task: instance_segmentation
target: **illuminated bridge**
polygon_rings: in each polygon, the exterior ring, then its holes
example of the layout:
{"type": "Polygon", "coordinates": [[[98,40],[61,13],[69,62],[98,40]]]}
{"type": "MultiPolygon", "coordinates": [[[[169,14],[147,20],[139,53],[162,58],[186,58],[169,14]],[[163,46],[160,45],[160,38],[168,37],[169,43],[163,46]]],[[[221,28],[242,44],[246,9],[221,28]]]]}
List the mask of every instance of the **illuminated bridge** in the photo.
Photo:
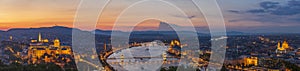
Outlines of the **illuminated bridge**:
{"type": "MultiPolygon", "coordinates": [[[[133,65],[146,64],[144,65],[151,64],[162,64],[165,66],[176,66],[181,62],[179,57],[174,56],[165,54],[168,48],[168,46],[165,46],[164,43],[159,43],[162,44],[164,45],[157,45],[158,43],[156,42],[149,42],[147,43],[142,43],[142,46],[132,47],[130,49],[128,45],[128,47],[120,48],[122,47],[117,48],[113,48],[112,51],[107,52],[103,54],[99,54],[100,60],[101,60],[101,64],[105,66],[99,66],[90,62],[89,62],[86,60],[79,58],[80,59],[79,61],[86,63],[100,70],[112,70],[110,71],[119,70],[119,68],[123,68],[119,66],[121,65],[133,65]]],[[[200,58],[199,61],[202,63],[200,64],[192,64],[195,66],[204,66],[208,64],[208,62],[200,58]]],[[[90,55],[85,57],[97,58],[98,55],[96,53],[95,55],[90,55]]],[[[187,58],[191,58],[192,60],[192,56],[187,58]]]]}

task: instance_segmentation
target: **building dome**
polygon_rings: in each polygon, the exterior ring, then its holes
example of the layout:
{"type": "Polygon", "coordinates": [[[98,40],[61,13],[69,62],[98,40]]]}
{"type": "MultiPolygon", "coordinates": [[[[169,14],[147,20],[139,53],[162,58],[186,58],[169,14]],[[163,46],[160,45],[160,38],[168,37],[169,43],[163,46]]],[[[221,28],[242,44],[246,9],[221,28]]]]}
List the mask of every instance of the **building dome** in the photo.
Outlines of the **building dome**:
{"type": "Polygon", "coordinates": [[[60,40],[56,38],[54,41],[55,42],[60,42],[60,40]]]}

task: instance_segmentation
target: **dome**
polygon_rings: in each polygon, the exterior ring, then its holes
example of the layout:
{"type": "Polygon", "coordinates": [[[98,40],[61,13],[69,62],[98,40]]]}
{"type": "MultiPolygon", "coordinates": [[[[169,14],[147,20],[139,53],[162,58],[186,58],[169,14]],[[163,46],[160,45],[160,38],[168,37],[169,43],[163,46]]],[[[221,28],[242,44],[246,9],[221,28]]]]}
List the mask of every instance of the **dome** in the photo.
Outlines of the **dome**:
{"type": "Polygon", "coordinates": [[[60,42],[60,40],[56,38],[54,41],[55,42],[60,42]]]}

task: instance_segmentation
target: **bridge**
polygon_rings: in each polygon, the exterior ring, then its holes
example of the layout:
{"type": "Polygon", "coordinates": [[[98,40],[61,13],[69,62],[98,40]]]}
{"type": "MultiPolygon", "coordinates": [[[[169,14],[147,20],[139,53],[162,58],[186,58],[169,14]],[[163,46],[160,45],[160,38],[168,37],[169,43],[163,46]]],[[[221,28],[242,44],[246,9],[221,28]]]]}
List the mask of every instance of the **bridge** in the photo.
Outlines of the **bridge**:
{"type": "Polygon", "coordinates": [[[106,59],[115,52],[120,51],[124,49],[130,48],[129,47],[125,48],[127,47],[123,48],[115,48],[113,47],[112,51],[106,52],[105,53],[103,57],[106,59]]]}
{"type": "MultiPolygon", "coordinates": [[[[177,65],[181,62],[179,58],[178,60],[179,57],[171,56],[157,56],[153,57],[149,56],[126,57],[115,57],[109,58],[109,56],[110,56],[116,52],[123,51],[121,50],[127,49],[130,47],[128,46],[129,47],[124,46],[123,48],[121,47],[117,48],[115,47],[114,46],[112,50],[99,55],[101,63],[104,67],[100,66],[97,65],[87,61],[88,60],[78,60],[80,61],[88,64],[96,68],[99,68],[99,70],[113,71],[115,70],[110,64],[114,65],[125,64],[151,64],[162,63],[166,65],[177,65]],[[128,59],[130,60],[131,59],[139,60],[140,58],[140,60],[147,59],[153,59],[151,58],[163,59],[165,60],[151,61],[123,61],[128,59]],[[107,61],[109,60],[117,60],[115,61],[107,61]],[[173,58],[175,59],[172,59],[173,58]]],[[[204,59],[198,58],[197,60],[199,63],[195,62],[197,63],[192,63],[194,67],[195,66],[204,66],[208,65],[209,62],[207,61],[202,60],[204,59]],[[199,64],[200,62],[202,64],[199,64]]],[[[97,56],[97,54],[89,56],[92,58],[96,58],[94,57],[97,56]]],[[[193,57],[189,57],[188,55],[188,59],[193,59],[193,57]]],[[[135,48],[134,46],[133,48],[135,48]]],[[[216,63],[215,65],[217,65],[216,63]]]]}
{"type": "MultiPolygon", "coordinates": [[[[109,56],[115,52],[125,49],[127,48],[117,48],[115,49],[111,50],[113,51],[105,52],[104,54],[100,54],[86,55],[80,55],[74,56],[76,60],[76,61],[85,63],[99,70],[108,71],[114,71],[113,67],[109,65],[106,61],[109,56]],[[90,62],[84,58],[97,59],[98,55],[100,59],[100,63],[103,65],[101,66],[92,62],[90,62]]],[[[75,52],[74,54],[76,54],[75,52]]]]}
{"type": "MultiPolygon", "coordinates": [[[[157,57],[144,56],[139,56],[139,57],[125,58],[107,58],[107,60],[111,59],[115,59],[113,60],[118,59],[134,59],[132,58],[136,59],[145,58],[145,59],[156,58],[162,58],[164,57],[155,56],[157,57]]],[[[180,57],[170,56],[168,56],[166,57],[164,58],[178,58],[180,57]]]]}
{"type": "MultiPolygon", "coordinates": [[[[119,58],[109,58],[109,56],[116,52],[118,52],[125,49],[129,48],[129,46],[124,46],[122,47],[111,47],[114,48],[110,51],[106,52],[102,54],[85,55],[81,55],[75,56],[76,58],[74,59],[78,59],[76,61],[82,62],[87,64],[100,70],[105,70],[114,71],[113,67],[109,65],[110,64],[106,61],[108,60],[112,60],[121,59],[119,58]],[[103,67],[88,61],[88,60],[83,59],[87,57],[88,58],[95,59],[99,56],[101,64],[105,67],[103,69],[103,67]]],[[[135,58],[139,58],[137,59],[144,58],[162,58],[160,57],[132,57],[135,58]]],[[[125,59],[133,59],[131,58],[122,58],[125,59]]],[[[173,57],[166,57],[169,58],[175,58],[173,57]]]]}

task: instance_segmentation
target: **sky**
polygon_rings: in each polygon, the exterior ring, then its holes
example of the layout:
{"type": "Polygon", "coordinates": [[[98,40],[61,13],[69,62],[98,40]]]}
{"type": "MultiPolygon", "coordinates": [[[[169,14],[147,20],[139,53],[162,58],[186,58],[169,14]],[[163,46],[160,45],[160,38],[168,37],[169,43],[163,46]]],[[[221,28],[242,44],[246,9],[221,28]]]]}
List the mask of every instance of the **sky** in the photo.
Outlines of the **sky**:
{"type": "MultiPolygon", "coordinates": [[[[254,33],[266,33],[271,32],[296,33],[300,33],[300,27],[300,23],[300,0],[217,0],[218,3],[223,14],[227,31],[236,31],[254,33]]],[[[57,25],[60,26],[72,27],[74,19],[76,15],[77,8],[80,4],[81,0],[0,0],[0,30],[7,30],[13,28],[28,28],[49,27],[57,25]]],[[[174,12],[167,12],[170,13],[163,16],[167,17],[175,21],[167,22],[181,26],[190,27],[193,27],[189,25],[177,24],[181,22],[176,19],[187,18],[191,20],[193,25],[197,28],[207,28],[208,26],[203,15],[202,14],[193,3],[192,0],[164,0],[176,6],[184,12],[188,16],[181,15],[174,12]]],[[[128,7],[141,0],[110,0],[109,4],[104,8],[103,12],[99,18],[97,26],[97,29],[107,30],[111,30],[119,15],[128,7]]],[[[154,20],[146,20],[142,22],[138,25],[139,27],[135,30],[148,30],[155,29],[158,25],[161,20],[154,20]]],[[[131,15],[127,16],[128,18],[141,16],[143,13],[137,11],[142,9],[146,12],[159,11],[165,12],[169,10],[167,10],[158,2],[156,6],[155,3],[152,7],[157,10],[145,9],[141,8],[136,10],[137,12],[131,15]]],[[[125,19],[127,20],[121,23],[125,23],[119,28],[126,30],[130,26],[126,26],[136,19],[125,19]]],[[[95,30],[88,28],[80,28],[86,30],[95,30]]],[[[149,15],[155,15],[158,13],[146,14],[149,15]]]]}

